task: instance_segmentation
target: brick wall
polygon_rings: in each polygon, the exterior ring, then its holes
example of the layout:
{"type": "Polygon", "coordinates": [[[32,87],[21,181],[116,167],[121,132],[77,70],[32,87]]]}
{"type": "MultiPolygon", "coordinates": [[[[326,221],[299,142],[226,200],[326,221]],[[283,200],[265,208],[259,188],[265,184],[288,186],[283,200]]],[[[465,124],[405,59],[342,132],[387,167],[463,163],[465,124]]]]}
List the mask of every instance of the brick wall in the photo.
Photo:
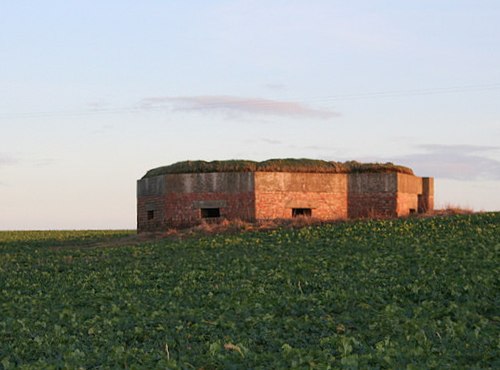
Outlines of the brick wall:
{"type": "Polygon", "coordinates": [[[424,177],[422,180],[422,194],[419,195],[418,200],[418,210],[420,213],[431,212],[434,208],[434,178],[424,177]]]}
{"type": "Polygon", "coordinates": [[[419,212],[433,210],[434,195],[432,178],[421,178],[405,174],[387,173],[337,174],[256,172],[258,173],[210,173],[165,175],[139,180],[137,186],[137,223],[138,231],[150,231],[195,224],[201,221],[201,209],[219,209],[221,218],[249,220],[283,218],[292,218],[292,209],[310,209],[313,217],[326,220],[330,219],[383,216],[400,216],[409,214],[411,209],[419,212]]]}
{"type": "Polygon", "coordinates": [[[255,219],[255,205],[253,188],[253,173],[202,173],[200,174],[172,174],[153,177],[139,180],[137,184],[137,228],[139,232],[167,229],[169,227],[178,227],[196,224],[201,221],[201,208],[219,208],[221,218],[251,220],[255,219]]]}
{"type": "Polygon", "coordinates": [[[171,226],[185,226],[199,223],[201,220],[201,208],[220,208],[220,218],[249,220],[250,221],[254,219],[255,209],[255,204],[253,192],[241,193],[224,193],[206,192],[204,193],[168,193],[164,200],[165,216],[165,224],[171,226]]]}
{"type": "Polygon", "coordinates": [[[139,232],[144,231],[152,231],[166,228],[165,227],[165,218],[164,207],[165,199],[164,195],[145,195],[137,197],[137,228],[139,232]],[[153,218],[148,219],[148,211],[153,211],[153,218]]]}
{"type": "Polygon", "coordinates": [[[396,211],[397,201],[396,194],[387,192],[376,193],[373,192],[369,193],[352,193],[348,195],[348,217],[351,218],[368,217],[389,216],[391,217],[396,216],[396,211]]]}
{"type": "Polygon", "coordinates": [[[292,217],[292,210],[295,208],[309,208],[312,212],[312,217],[325,220],[343,218],[347,218],[347,195],[345,192],[340,194],[312,192],[256,192],[255,205],[257,219],[284,219],[292,217]]]}
{"type": "Polygon", "coordinates": [[[396,212],[397,200],[396,196],[397,184],[397,173],[356,173],[348,175],[348,216],[351,218],[366,217],[389,216],[396,216],[396,212]]]}
{"type": "Polygon", "coordinates": [[[396,216],[406,216],[410,214],[418,212],[418,199],[419,195],[417,194],[399,192],[397,195],[397,201],[396,216]]]}
{"type": "Polygon", "coordinates": [[[418,212],[419,207],[418,200],[419,196],[422,192],[422,178],[406,174],[397,173],[397,201],[396,216],[406,216],[412,213],[418,212]]]}
{"type": "Polygon", "coordinates": [[[165,176],[158,176],[156,177],[142,179],[137,181],[137,228],[139,232],[144,231],[152,231],[162,229],[164,228],[164,206],[165,184],[165,176]],[[149,211],[154,213],[152,215],[148,216],[149,211]]]}
{"type": "Polygon", "coordinates": [[[255,176],[255,217],[259,219],[292,218],[292,209],[297,208],[311,209],[312,217],[320,219],[334,219],[347,217],[347,176],[343,174],[297,173],[257,172],[255,176]]]}

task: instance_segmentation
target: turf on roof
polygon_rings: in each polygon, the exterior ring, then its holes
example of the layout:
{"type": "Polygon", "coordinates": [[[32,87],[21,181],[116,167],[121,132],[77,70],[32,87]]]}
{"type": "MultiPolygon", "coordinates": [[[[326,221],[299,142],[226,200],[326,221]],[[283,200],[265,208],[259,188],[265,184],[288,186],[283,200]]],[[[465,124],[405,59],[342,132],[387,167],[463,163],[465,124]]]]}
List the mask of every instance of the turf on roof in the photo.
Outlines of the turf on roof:
{"type": "Polygon", "coordinates": [[[338,162],[309,159],[271,159],[261,162],[247,160],[203,161],[188,161],[178,162],[171,165],[155,168],[148,171],[142,178],[145,178],[168,174],[197,173],[224,172],[290,172],[313,173],[364,173],[368,172],[377,173],[402,173],[414,175],[410,168],[393,164],[389,162],[385,163],[362,163],[354,161],[342,162],[338,162]]]}

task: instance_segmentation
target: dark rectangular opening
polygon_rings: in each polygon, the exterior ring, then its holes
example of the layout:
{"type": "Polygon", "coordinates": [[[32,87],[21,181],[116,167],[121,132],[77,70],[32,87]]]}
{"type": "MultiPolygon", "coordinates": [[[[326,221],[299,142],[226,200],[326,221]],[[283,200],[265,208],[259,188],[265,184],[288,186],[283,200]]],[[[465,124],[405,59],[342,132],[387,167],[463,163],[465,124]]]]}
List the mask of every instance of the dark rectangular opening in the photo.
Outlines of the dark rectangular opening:
{"type": "Polygon", "coordinates": [[[416,213],[416,209],[410,208],[409,210],[409,214],[415,214],[416,213]]]}
{"type": "Polygon", "coordinates": [[[154,210],[148,210],[147,213],[147,219],[150,220],[154,219],[154,210]]]}
{"type": "Polygon", "coordinates": [[[216,218],[220,217],[220,208],[201,208],[201,217],[204,218],[216,218]]]}
{"type": "Polygon", "coordinates": [[[312,215],[312,209],[310,208],[292,208],[292,217],[296,217],[300,216],[311,217],[312,215]]]}

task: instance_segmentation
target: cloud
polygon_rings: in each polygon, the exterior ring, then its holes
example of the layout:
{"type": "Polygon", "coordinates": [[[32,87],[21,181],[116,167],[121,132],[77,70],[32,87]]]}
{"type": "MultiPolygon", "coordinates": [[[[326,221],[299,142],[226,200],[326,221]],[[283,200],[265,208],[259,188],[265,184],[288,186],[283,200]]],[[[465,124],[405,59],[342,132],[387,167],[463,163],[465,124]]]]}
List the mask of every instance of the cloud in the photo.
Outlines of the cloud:
{"type": "Polygon", "coordinates": [[[399,157],[394,159],[399,163],[412,167],[417,175],[429,176],[433,176],[437,178],[444,178],[460,180],[500,180],[500,161],[486,156],[484,154],[500,150],[500,147],[492,146],[460,145],[447,145],[429,144],[427,145],[420,145],[416,148],[424,149],[424,153],[417,153],[399,157]]]}
{"type": "Polygon", "coordinates": [[[99,101],[94,101],[90,102],[87,104],[88,108],[92,111],[96,111],[105,110],[109,109],[111,106],[109,103],[103,100],[97,100],[99,101]]]}
{"type": "Polygon", "coordinates": [[[18,163],[18,159],[12,157],[6,154],[1,154],[0,152],[0,167],[3,167],[8,165],[12,165],[18,163]]]}
{"type": "Polygon", "coordinates": [[[43,167],[48,166],[53,164],[56,160],[52,158],[36,157],[29,158],[23,157],[13,157],[9,155],[0,153],[0,168],[8,166],[17,165],[36,167],[43,167]]]}
{"type": "Polygon", "coordinates": [[[466,154],[482,152],[488,152],[500,150],[500,146],[490,146],[468,145],[451,145],[429,144],[423,144],[416,147],[429,151],[440,153],[454,153],[462,155],[466,154]]]}
{"type": "MultiPolygon", "coordinates": [[[[0,153],[0,169],[4,167],[18,163],[19,161],[18,159],[6,154],[0,153]]],[[[9,185],[6,182],[2,181],[0,181],[0,187],[5,187],[9,185]]]]}
{"type": "Polygon", "coordinates": [[[308,117],[309,118],[325,119],[340,115],[338,113],[328,110],[316,109],[299,102],[293,102],[281,101],[259,98],[244,98],[232,96],[188,96],[186,97],[155,97],[143,99],[139,105],[144,109],[170,108],[174,111],[199,112],[218,112],[234,114],[234,113],[267,116],[282,116],[296,118],[308,117]]]}

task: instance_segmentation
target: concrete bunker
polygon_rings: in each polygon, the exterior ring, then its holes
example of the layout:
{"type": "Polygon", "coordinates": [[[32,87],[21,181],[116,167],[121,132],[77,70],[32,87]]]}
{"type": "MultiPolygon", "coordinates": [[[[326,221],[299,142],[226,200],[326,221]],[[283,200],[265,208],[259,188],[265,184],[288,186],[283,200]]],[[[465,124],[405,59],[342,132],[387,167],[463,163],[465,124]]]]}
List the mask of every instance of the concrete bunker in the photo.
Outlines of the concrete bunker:
{"type": "Polygon", "coordinates": [[[179,227],[195,225],[203,220],[238,219],[249,221],[301,217],[312,217],[316,219],[325,220],[378,216],[400,216],[431,211],[434,203],[433,178],[416,177],[409,168],[388,163],[381,164],[377,163],[366,164],[355,162],[343,163],[304,159],[277,159],[263,162],[243,161],[216,161],[212,162],[196,161],[181,162],[148,171],[137,183],[137,227],[139,232],[161,230],[171,227],[179,227]]]}

